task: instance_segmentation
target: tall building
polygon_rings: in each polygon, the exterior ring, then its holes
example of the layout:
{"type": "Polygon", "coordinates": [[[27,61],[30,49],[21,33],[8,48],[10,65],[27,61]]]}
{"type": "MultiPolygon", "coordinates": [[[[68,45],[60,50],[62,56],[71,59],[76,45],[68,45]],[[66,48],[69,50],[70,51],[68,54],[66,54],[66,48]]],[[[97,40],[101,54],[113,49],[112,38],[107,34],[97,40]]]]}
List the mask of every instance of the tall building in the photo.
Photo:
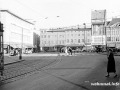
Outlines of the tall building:
{"type": "Polygon", "coordinates": [[[40,42],[41,50],[46,50],[46,49],[48,50],[50,48],[56,49],[56,47],[58,47],[67,46],[72,48],[75,49],[78,47],[81,48],[86,45],[91,45],[91,27],[85,27],[87,28],[81,27],[83,28],[74,28],[76,29],[72,28],[70,28],[66,29],[68,28],[53,29],[49,30],[51,29],[47,30],[45,29],[41,30],[41,34],[40,37],[41,35],[40,40],[41,38],[40,42]]]}
{"type": "Polygon", "coordinates": [[[0,11],[1,13],[1,23],[2,21],[4,28],[3,26],[4,32],[4,48],[6,49],[10,49],[7,47],[19,48],[23,48],[21,49],[25,48],[24,49],[28,47],[31,48],[33,47],[33,32],[34,24],[30,22],[29,22],[26,20],[20,17],[8,10],[2,10],[0,11]]]}
{"type": "Polygon", "coordinates": [[[36,28],[34,28],[33,35],[33,43],[34,49],[33,47],[33,52],[40,52],[40,30],[36,28]]]}
{"type": "Polygon", "coordinates": [[[92,30],[92,45],[95,46],[105,46],[106,44],[106,31],[105,33],[106,29],[105,31],[106,23],[106,10],[94,10],[91,12],[91,16],[92,30]]]}

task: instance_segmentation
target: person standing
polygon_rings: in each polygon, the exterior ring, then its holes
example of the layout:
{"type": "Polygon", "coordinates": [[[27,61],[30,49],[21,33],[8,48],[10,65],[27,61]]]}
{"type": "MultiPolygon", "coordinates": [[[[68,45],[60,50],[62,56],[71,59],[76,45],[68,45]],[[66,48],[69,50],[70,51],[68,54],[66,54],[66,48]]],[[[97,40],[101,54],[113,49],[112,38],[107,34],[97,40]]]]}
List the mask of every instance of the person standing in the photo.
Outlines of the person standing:
{"type": "Polygon", "coordinates": [[[105,76],[108,77],[110,76],[110,73],[114,73],[116,75],[113,77],[117,77],[115,64],[115,61],[112,49],[109,49],[108,52],[107,56],[108,56],[107,71],[108,75],[105,76]]]}

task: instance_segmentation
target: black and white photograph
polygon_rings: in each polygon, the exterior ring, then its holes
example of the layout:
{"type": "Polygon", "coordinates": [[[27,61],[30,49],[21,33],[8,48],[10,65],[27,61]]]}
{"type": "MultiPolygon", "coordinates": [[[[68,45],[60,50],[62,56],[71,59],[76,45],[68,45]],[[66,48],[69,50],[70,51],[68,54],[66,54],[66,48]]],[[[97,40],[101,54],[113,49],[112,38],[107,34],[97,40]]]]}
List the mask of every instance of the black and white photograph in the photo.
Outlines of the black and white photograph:
{"type": "Polygon", "coordinates": [[[120,90],[120,29],[120,0],[0,0],[0,90],[120,90]]]}

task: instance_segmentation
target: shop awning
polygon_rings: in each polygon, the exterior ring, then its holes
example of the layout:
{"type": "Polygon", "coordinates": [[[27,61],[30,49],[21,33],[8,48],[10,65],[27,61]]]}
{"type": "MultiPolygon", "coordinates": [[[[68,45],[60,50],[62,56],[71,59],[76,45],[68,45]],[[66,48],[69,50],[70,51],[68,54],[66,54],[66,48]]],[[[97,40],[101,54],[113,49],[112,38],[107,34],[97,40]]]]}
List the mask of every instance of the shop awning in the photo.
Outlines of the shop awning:
{"type": "Polygon", "coordinates": [[[17,44],[17,47],[20,48],[21,48],[21,44],[17,44]]]}
{"type": "Polygon", "coordinates": [[[84,46],[84,44],[69,44],[65,46],[75,47],[84,46]]]}
{"type": "Polygon", "coordinates": [[[16,44],[10,44],[10,47],[17,48],[18,48],[16,44]]]}
{"type": "Polygon", "coordinates": [[[56,45],[53,47],[65,47],[65,45],[56,45]]]}
{"type": "Polygon", "coordinates": [[[108,47],[115,47],[115,44],[107,44],[108,47]]]}
{"type": "Polygon", "coordinates": [[[33,48],[33,46],[29,46],[28,44],[27,48],[33,48]]]}

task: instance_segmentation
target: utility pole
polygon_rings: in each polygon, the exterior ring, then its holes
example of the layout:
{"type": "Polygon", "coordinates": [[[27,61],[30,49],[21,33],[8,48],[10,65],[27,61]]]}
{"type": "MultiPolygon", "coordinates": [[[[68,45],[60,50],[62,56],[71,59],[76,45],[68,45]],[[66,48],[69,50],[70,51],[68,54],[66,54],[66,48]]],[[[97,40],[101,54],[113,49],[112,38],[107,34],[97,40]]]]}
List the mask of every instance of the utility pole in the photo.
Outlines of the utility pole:
{"type": "Polygon", "coordinates": [[[22,59],[22,55],[23,45],[23,28],[20,29],[22,29],[21,38],[21,48],[19,52],[19,59],[21,60],[22,59]]]}
{"type": "Polygon", "coordinates": [[[86,27],[86,23],[83,23],[84,27],[84,45],[86,43],[85,38],[85,33],[86,27]]]}
{"type": "Polygon", "coordinates": [[[106,19],[105,22],[104,26],[106,39],[105,38],[106,47],[106,51],[107,49],[107,34],[106,23],[106,19]]]}

